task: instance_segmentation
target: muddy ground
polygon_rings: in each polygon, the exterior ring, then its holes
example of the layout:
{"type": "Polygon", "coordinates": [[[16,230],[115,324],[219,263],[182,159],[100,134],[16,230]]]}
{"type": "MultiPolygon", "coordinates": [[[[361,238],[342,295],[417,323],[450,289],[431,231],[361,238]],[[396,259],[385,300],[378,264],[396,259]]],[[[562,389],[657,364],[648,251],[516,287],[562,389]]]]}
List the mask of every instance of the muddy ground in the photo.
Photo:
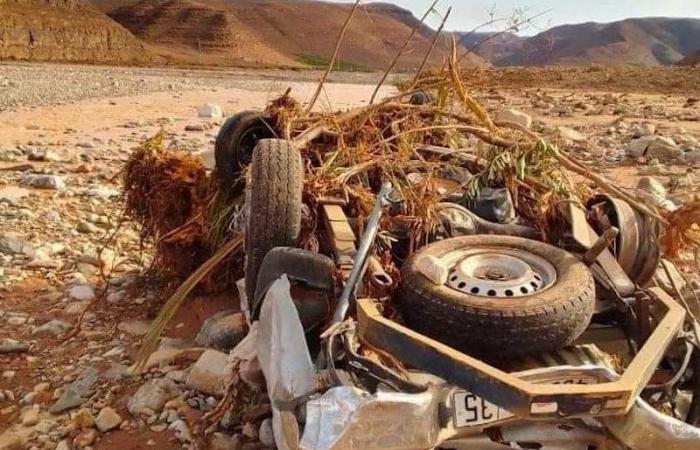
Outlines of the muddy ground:
{"type": "MultiPolygon", "coordinates": [[[[216,404],[217,396],[198,391],[185,380],[202,347],[193,341],[204,321],[215,313],[238,308],[235,292],[193,296],[172,321],[161,348],[163,360],[145,376],[127,377],[124,370],[132,363],[147,326],[174,288],[174,283],[143,276],[149,264],[148,251],[140,245],[137,228],[120,220],[120,170],[131,149],[163,127],[173,145],[210,159],[221,119],[198,117],[197,109],[206,102],[222,106],[226,116],[250,108],[260,108],[289,87],[300,100],[311,97],[318,73],[266,71],[207,72],[48,65],[2,64],[0,68],[0,373],[0,449],[22,448],[167,449],[198,446],[221,449],[264,447],[266,430],[247,429],[214,435],[204,445],[199,418],[216,404]],[[136,415],[129,411],[129,398],[143,385],[167,378],[176,392],[155,410],[136,415]],[[60,412],[56,406],[94,374],[94,380],[60,412]],[[97,254],[102,242],[115,233],[116,239],[108,251],[97,254]],[[79,333],[71,332],[87,307],[79,333]]],[[[646,192],[663,207],[670,207],[696,193],[700,163],[700,106],[691,88],[668,94],[569,90],[552,85],[525,88],[489,87],[481,84],[476,96],[496,115],[512,109],[521,120],[533,119],[532,129],[556,140],[573,155],[620,186],[635,188],[643,176],[646,192]]],[[[321,108],[346,108],[367,103],[377,74],[337,74],[321,99],[321,108]]]]}

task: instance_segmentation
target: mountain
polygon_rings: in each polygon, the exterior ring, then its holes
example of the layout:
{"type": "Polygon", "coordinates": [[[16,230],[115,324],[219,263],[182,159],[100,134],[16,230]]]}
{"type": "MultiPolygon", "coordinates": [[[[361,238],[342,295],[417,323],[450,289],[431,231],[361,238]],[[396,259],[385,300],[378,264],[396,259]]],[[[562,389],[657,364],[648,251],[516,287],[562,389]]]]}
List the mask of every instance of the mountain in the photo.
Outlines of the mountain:
{"type": "Polygon", "coordinates": [[[592,23],[558,26],[525,40],[519,49],[515,49],[508,55],[497,60],[496,65],[538,65],[561,64],[625,64],[666,65],[676,63],[692,51],[696,50],[700,39],[700,19],[676,18],[641,18],[620,21],[606,24],[592,23]]]}
{"type": "Polygon", "coordinates": [[[678,63],[679,65],[683,65],[690,66],[700,65],[700,49],[698,49],[698,50],[694,52],[689,54],[678,63]]]}
{"type": "MultiPolygon", "coordinates": [[[[146,0],[92,0],[115,20],[145,42],[158,54],[173,62],[182,62],[287,66],[325,66],[332,55],[337,36],[350,10],[351,5],[308,0],[146,0]]],[[[341,68],[356,69],[383,69],[396,54],[405,39],[419,22],[410,11],[387,3],[370,3],[357,11],[342,42],[339,59],[341,68]]],[[[397,66],[399,70],[417,67],[428,49],[434,33],[428,26],[420,26],[406,53],[397,66]]],[[[433,53],[430,63],[440,65],[445,55],[444,41],[433,53]]],[[[469,63],[483,63],[480,57],[472,54],[469,63]]]]}
{"type": "Polygon", "coordinates": [[[148,62],[150,58],[142,43],[127,30],[115,22],[86,0],[0,0],[0,59],[83,62],[92,63],[137,64],[148,62]]]}
{"type": "Polygon", "coordinates": [[[468,33],[456,32],[455,35],[461,45],[468,49],[472,49],[473,52],[489,61],[496,61],[506,57],[521,49],[523,44],[527,39],[510,32],[500,33],[502,32],[470,32],[468,33]]]}

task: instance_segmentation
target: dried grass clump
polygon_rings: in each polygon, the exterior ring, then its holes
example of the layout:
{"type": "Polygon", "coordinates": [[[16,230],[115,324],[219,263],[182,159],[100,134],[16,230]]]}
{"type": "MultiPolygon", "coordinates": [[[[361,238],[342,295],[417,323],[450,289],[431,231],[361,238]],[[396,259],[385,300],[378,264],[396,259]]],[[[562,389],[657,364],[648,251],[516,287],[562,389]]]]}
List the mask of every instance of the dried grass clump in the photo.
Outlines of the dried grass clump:
{"type": "Polygon", "coordinates": [[[163,149],[164,133],[161,131],[134,151],[127,162],[123,172],[123,193],[126,216],[139,224],[141,242],[155,245],[154,267],[177,276],[188,276],[211,255],[211,249],[207,238],[205,216],[208,204],[210,182],[200,159],[185,152],[163,149]]]}

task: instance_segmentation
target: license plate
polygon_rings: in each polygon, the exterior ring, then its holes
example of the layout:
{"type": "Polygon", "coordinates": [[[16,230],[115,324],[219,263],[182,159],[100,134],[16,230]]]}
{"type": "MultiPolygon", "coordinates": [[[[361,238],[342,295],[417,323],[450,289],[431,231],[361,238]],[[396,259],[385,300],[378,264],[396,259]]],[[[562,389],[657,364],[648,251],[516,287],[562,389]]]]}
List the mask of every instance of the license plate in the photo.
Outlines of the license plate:
{"type": "Polygon", "coordinates": [[[514,417],[514,414],[469,392],[463,391],[454,393],[453,400],[455,415],[455,427],[457,428],[478,426],[492,423],[509,418],[514,417]]]}

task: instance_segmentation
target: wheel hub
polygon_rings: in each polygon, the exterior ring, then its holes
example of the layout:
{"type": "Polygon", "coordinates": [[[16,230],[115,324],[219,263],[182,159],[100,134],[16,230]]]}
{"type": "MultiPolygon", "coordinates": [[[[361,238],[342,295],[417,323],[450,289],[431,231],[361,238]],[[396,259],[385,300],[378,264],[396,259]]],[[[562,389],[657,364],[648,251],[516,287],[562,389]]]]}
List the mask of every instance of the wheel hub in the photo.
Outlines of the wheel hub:
{"type": "MultiPolygon", "coordinates": [[[[496,250],[482,249],[475,249],[463,253],[451,267],[446,286],[469,295],[496,298],[508,298],[528,296],[548,288],[554,281],[556,277],[556,272],[553,266],[547,261],[535,255],[513,249],[500,249],[496,250]]],[[[450,259],[455,259],[453,254],[450,259]]]]}

